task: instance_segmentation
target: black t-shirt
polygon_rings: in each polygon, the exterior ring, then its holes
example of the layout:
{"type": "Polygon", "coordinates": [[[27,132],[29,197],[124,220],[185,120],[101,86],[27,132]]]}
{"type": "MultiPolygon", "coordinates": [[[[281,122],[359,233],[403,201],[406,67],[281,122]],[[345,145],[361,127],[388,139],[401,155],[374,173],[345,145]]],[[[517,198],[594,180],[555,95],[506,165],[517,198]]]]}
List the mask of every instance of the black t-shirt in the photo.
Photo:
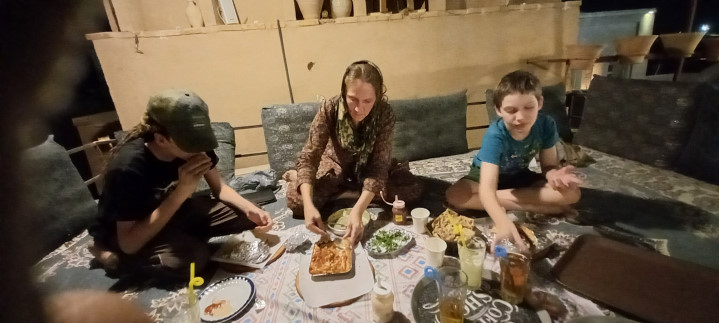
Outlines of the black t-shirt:
{"type": "Polygon", "coordinates": [[[186,162],[179,158],[169,162],[159,160],[145,145],[144,139],[138,138],[124,144],[109,163],[105,178],[104,190],[98,205],[99,210],[97,223],[90,232],[98,238],[115,236],[117,221],[133,221],[142,220],[150,216],[151,214],[174,188],[178,179],[178,168],[186,162]]]}

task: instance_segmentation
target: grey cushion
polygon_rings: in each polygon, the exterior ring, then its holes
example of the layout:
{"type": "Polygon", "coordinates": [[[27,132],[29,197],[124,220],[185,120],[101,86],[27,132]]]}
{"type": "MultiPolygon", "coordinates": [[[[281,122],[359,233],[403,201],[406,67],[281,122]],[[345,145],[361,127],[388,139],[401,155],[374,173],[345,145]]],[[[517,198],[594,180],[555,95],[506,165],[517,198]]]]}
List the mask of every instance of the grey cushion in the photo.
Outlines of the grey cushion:
{"type": "Polygon", "coordinates": [[[451,95],[407,100],[391,100],[390,104],[396,117],[393,140],[393,147],[392,156],[400,161],[410,161],[457,154],[468,152],[468,146],[466,136],[466,115],[467,103],[466,90],[451,95]]]}
{"type": "Polygon", "coordinates": [[[676,169],[680,172],[714,184],[719,185],[719,84],[715,83],[705,85],[702,97],[699,104],[697,118],[691,135],[689,141],[681,155],[676,169]]]}
{"type": "Polygon", "coordinates": [[[543,87],[542,92],[544,100],[543,106],[540,112],[553,118],[557,126],[558,133],[561,139],[566,142],[571,142],[574,134],[571,132],[570,121],[567,113],[566,100],[566,88],[563,82],[554,85],[543,87]]]}
{"type": "MultiPolygon", "coordinates": [[[[566,105],[566,89],[564,83],[559,83],[554,85],[543,87],[542,92],[544,99],[543,107],[540,111],[540,113],[550,116],[553,118],[557,126],[557,130],[560,137],[564,142],[571,142],[573,135],[571,131],[570,122],[567,112],[566,105]]],[[[486,97],[486,108],[489,118],[490,124],[499,118],[495,111],[492,88],[485,91],[486,97]]]]}
{"type": "Polygon", "coordinates": [[[49,136],[46,142],[22,152],[21,160],[24,190],[32,193],[25,195],[28,200],[24,204],[29,206],[29,222],[37,236],[29,237],[27,241],[33,245],[39,254],[33,256],[36,258],[51,251],[81,232],[91,224],[97,214],[97,205],[79,173],[73,164],[65,149],[54,141],[53,137],[49,136]]]}
{"type": "Polygon", "coordinates": [[[575,138],[575,143],[611,154],[658,167],[671,168],[676,164],[677,160],[689,138],[695,118],[697,92],[699,83],[664,82],[644,80],[611,78],[595,76],[590,85],[584,109],[582,124],[575,138]]]}
{"type": "Polygon", "coordinates": [[[281,177],[287,170],[295,168],[301,150],[306,142],[309,132],[310,125],[320,107],[320,102],[314,102],[312,103],[303,103],[267,106],[262,108],[261,116],[270,167],[276,172],[276,176],[281,177]]]}
{"type": "MultiPolygon", "coordinates": [[[[225,182],[229,182],[234,177],[235,163],[235,148],[236,146],[234,130],[230,124],[226,122],[212,122],[211,126],[218,142],[218,147],[214,149],[219,159],[216,167],[220,173],[225,182]]],[[[198,185],[198,190],[210,189],[204,178],[198,185]]]]}

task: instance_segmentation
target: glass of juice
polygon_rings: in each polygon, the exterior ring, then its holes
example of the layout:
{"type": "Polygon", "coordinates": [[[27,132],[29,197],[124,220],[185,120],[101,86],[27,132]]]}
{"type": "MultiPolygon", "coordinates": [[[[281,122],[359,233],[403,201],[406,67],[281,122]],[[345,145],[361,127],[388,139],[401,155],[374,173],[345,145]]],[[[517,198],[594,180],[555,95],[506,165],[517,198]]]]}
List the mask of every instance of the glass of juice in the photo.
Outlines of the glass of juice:
{"type": "Polygon", "coordinates": [[[506,257],[500,258],[501,282],[500,296],[504,300],[512,304],[518,304],[523,301],[527,287],[528,276],[530,269],[530,258],[520,253],[509,252],[506,257]]]}
{"type": "Polygon", "coordinates": [[[458,250],[460,261],[461,270],[467,275],[468,279],[467,285],[470,290],[477,290],[481,288],[483,267],[486,251],[486,243],[480,237],[474,237],[465,244],[459,243],[458,250]]]}
{"type": "Polygon", "coordinates": [[[464,304],[467,291],[467,275],[459,268],[451,266],[446,266],[438,269],[439,303],[439,321],[442,323],[462,323],[464,316],[464,304]]]}

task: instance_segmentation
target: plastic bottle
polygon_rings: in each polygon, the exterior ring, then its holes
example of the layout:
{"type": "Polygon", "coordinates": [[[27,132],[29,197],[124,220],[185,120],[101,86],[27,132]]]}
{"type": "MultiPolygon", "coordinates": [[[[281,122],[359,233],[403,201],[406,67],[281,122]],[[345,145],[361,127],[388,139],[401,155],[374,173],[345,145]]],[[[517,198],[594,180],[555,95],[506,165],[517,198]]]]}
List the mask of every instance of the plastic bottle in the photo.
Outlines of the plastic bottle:
{"type": "Polygon", "coordinates": [[[388,288],[388,286],[379,279],[374,286],[371,297],[372,310],[373,314],[373,322],[380,323],[389,322],[392,320],[394,313],[394,296],[392,290],[388,288]]]}
{"type": "Polygon", "coordinates": [[[397,194],[395,197],[395,202],[390,203],[385,200],[382,192],[380,192],[381,197],[385,203],[392,206],[392,220],[394,224],[403,225],[408,224],[409,217],[409,213],[405,207],[405,203],[403,200],[399,200],[397,194]]]}
{"type": "Polygon", "coordinates": [[[495,248],[495,256],[499,258],[500,268],[500,295],[503,300],[515,305],[521,303],[525,297],[528,286],[528,279],[530,268],[530,259],[528,255],[521,253],[509,240],[503,239],[495,248]]]}
{"type": "Polygon", "coordinates": [[[392,207],[393,222],[396,224],[402,225],[407,224],[407,221],[408,213],[405,207],[405,202],[401,200],[396,200],[392,203],[393,209],[392,207]]]}

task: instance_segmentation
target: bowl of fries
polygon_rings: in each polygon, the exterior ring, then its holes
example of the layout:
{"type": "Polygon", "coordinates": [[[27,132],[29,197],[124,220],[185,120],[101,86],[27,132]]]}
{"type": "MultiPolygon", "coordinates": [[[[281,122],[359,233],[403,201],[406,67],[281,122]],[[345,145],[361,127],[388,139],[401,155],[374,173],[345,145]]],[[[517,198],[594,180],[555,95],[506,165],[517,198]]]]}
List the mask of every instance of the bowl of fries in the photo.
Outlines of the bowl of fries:
{"type": "MultiPolygon", "coordinates": [[[[461,239],[468,241],[478,234],[474,219],[461,215],[450,209],[446,209],[444,212],[427,224],[427,229],[430,235],[441,239],[447,242],[447,255],[458,256],[457,244],[461,239]]],[[[479,238],[484,238],[481,234],[479,238]]]]}

